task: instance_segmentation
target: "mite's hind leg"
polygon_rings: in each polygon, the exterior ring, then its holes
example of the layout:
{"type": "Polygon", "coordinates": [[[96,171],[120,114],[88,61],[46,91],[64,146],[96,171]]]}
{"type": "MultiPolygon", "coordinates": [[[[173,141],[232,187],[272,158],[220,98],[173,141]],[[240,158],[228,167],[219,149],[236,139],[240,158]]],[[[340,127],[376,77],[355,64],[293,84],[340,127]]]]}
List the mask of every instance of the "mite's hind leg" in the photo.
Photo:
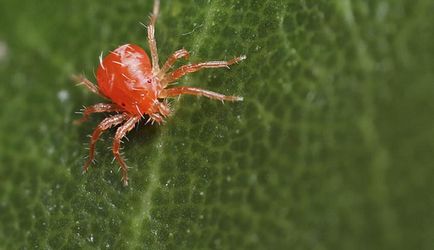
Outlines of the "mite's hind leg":
{"type": "Polygon", "coordinates": [[[84,108],[83,113],[83,117],[79,119],[74,121],[75,124],[79,124],[86,121],[89,117],[89,115],[93,114],[94,113],[113,112],[119,112],[124,111],[124,109],[117,105],[112,103],[99,103],[88,107],[84,108]]]}
{"type": "Polygon", "coordinates": [[[128,132],[132,129],[133,129],[135,125],[141,118],[141,116],[135,116],[130,118],[120,127],[119,127],[115,135],[112,148],[115,159],[117,160],[120,165],[122,173],[122,180],[124,185],[127,186],[128,184],[128,178],[127,174],[128,170],[127,166],[124,160],[119,153],[121,140],[126,134],[128,132]]]}
{"type": "Polygon", "coordinates": [[[92,92],[98,95],[106,99],[108,98],[102,94],[99,90],[98,86],[93,83],[89,80],[83,75],[74,75],[72,76],[73,80],[77,82],[77,85],[83,85],[87,88],[92,92]]]}
{"type": "Polygon", "coordinates": [[[148,39],[152,62],[152,71],[155,76],[159,71],[159,65],[157,48],[155,36],[155,24],[159,13],[159,9],[160,1],[158,0],[154,0],[154,3],[153,12],[150,17],[150,21],[147,27],[148,39]]]}
{"type": "Polygon", "coordinates": [[[194,64],[191,64],[182,66],[171,73],[168,74],[163,80],[166,84],[169,83],[173,82],[182,77],[190,73],[192,73],[200,70],[206,68],[217,68],[228,67],[233,64],[237,63],[247,58],[245,57],[247,56],[240,56],[228,61],[212,61],[194,64]]]}
{"type": "Polygon", "coordinates": [[[93,162],[95,154],[95,146],[100,136],[104,131],[113,126],[119,125],[121,123],[127,118],[125,114],[119,114],[109,117],[105,118],[97,127],[93,132],[91,136],[91,139],[89,145],[89,157],[83,167],[83,171],[86,172],[88,169],[91,163],[93,162]]]}
{"type": "Polygon", "coordinates": [[[188,87],[175,87],[173,88],[165,89],[161,91],[159,98],[175,97],[180,95],[185,94],[200,96],[204,96],[208,98],[213,99],[224,101],[242,101],[244,97],[236,96],[228,96],[218,93],[198,88],[188,87]]]}

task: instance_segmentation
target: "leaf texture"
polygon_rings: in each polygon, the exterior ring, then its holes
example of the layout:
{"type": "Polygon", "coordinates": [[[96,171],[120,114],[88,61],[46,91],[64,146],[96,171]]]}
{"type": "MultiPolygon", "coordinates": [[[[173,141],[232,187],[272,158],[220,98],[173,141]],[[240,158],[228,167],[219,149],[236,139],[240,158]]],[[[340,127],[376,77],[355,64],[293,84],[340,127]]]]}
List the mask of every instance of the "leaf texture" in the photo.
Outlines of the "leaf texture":
{"type": "Polygon", "coordinates": [[[156,32],[161,62],[177,49],[185,48],[193,53],[189,61],[222,60],[245,54],[248,59],[230,69],[213,69],[193,74],[183,79],[179,84],[201,87],[223,93],[244,96],[244,102],[224,104],[206,99],[185,96],[174,102],[175,113],[164,126],[140,124],[123,143],[130,168],[131,185],[125,189],[120,182],[120,174],[109,150],[114,130],[107,131],[98,145],[97,163],[83,176],[81,172],[88,140],[87,136],[104,116],[98,114],[89,122],[79,127],[71,125],[80,107],[104,101],[82,89],[74,86],[69,75],[83,72],[93,81],[99,55],[126,43],[136,43],[147,49],[146,31],[138,22],[147,23],[153,1],[69,1],[19,1],[3,0],[0,10],[0,219],[0,247],[6,249],[370,249],[432,249],[434,202],[430,197],[432,190],[434,137],[433,122],[434,39],[432,1],[384,0],[378,1],[324,0],[290,0],[238,1],[214,0],[162,1],[156,32]]]}

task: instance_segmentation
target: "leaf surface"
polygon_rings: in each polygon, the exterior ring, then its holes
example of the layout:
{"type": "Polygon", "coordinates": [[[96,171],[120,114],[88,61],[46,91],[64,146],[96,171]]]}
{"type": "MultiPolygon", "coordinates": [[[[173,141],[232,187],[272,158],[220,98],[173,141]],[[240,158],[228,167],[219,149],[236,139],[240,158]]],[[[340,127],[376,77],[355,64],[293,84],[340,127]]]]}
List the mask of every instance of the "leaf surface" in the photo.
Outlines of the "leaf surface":
{"type": "Polygon", "coordinates": [[[162,1],[156,32],[161,62],[175,50],[185,48],[193,53],[189,61],[222,60],[245,54],[248,59],[230,69],[212,69],[186,76],[179,84],[200,87],[223,93],[244,96],[245,102],[224,104],[203,98],[185,96],[174,102],[175,113],[164,126],[139,125],[124,141],[124,151],[130,167],[130,187],[122,187],[116,164],[112,164],[111,145],[114,130],[107,131],[98,145],[97,163],[83,176],[81,170],[88,140],[87,136],[104,116],[96,115],[90,122],[78,127],[71,124],[81,106],[104,101],[81,88],[74,87],[69,75],[84,72],[91,80],[98,63],[98,56],[126,43],[136,43],[146,48],[146,31],[138,22],[147,23],[152,1],[24,1],[5,1],[0,12],[0,246],[6,249],[29,248],[195,249],[409,249],[432,248],[433,200],[428,198],[432,191],[434,135],[433,124],[433,60],[434,44],[432,4],[429,0],[411,1],[289,0],[239,1],[210,0],[162,1]]]}

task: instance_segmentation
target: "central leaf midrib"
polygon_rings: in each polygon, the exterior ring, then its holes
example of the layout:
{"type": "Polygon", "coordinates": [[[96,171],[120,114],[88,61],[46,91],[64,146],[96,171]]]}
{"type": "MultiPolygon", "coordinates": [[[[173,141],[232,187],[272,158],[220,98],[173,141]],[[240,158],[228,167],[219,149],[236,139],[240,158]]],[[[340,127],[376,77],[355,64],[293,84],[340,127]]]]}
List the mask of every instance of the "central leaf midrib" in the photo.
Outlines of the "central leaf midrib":
{"type": "MultiPolygon", "coordinates": [[[[138,248],[143,247],[142,242],[140,237],[142,233],[143,227],[146,220],[151,218],[152,198],[152,193],[159,185],[159,172],[161,164],[162,154],[164,150],[165,141],[170,138],[168,135],[168,127],[164,126],[161,129],[161,134],[155,144],[159,146],[155,154],[151,158],[151,162],[149,165],[150,170],[149,177],[149,182],[148,189],[144,193],[141,199],[141,205],[136,214],[131,216],[131,224],[134,229],[132,230],[131,241],[133,245],[138,248]]],[[[195,37],[193,40],[193,51],[198,51],[201,47],[209,30],[209,26],[213,24],[212,20],[214,19],[218,4],[216,3],[219,1],[213,1],[209,4],[204,20],[202,32],[197,32],[195,37]]],[[[176,119],[176,111],[179,107],[179,101],[174,103],[173,107],[174,119],[176,119]]],[[[157,28],[158,30],[158,23],[157,28]]]]}

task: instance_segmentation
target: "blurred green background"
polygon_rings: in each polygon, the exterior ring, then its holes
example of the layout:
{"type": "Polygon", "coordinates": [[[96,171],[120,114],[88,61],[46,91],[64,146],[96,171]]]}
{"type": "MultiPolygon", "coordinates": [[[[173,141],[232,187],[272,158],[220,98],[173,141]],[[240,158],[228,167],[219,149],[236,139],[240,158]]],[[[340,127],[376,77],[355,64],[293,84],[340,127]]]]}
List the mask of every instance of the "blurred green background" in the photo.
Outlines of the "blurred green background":
{"type": "Polygon", "coordinates": [[[91,121],[80,126],[71,125],[81,107],[103,101],[82,87],[75,87],[70,77],[73,73],[84,73],[93,81],[99,55],[125,43],[137,43],[147,49],[146,31],[138,22],[146,23],[152,7],[151,0],[111,1],[64,0],[60,1],[0,0],[0,248],[5,249],[266,249],[434,249],[434,201],[432,180],[434,176],[434,27],[434,2],[430,0],[230,0],[162,0],[156,33],[161,61],[178,48],[192,51],[191,61],[226,59],[245,53],[249,59],[229,69],[207,70],[184,78],[180,83],[245,97],[245,102],[224,104],[202,98],[184,97],[174,103],[175,113],[164,126],[141,125],[129,134],[124,150],[130,168],[130,187],[122,187],[116,164],[111,164],[112,156],[109,149],[114,130],[107,132],[98,146],[97,164],[85,175],[81,174],[89,133],[105,115],[96,115],[91,121]]]}

